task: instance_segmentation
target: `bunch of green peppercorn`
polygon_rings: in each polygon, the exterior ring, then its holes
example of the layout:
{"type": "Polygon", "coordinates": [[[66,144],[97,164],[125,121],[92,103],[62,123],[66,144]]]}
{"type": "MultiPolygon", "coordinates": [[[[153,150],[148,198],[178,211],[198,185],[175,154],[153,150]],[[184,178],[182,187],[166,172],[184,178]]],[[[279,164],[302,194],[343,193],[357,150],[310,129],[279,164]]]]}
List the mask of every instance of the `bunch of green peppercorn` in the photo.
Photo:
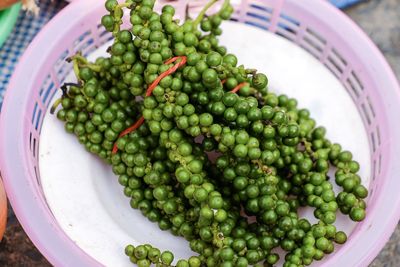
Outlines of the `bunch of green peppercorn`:
{"type": "MultiPolygon", "coordinates": [[[[365,215],[367,191],[358,175],[359,164],[352,159],[352,154],[326,139],[324,127],[317,127],[308,110],[298,108],[296,100],[283,95],[278,96],[268,90],[268,80],[265,74],[238,65],[238,59],[223,46],[219,45],[218,36],[222,34],[221,22],[229,19],[234,11],[228,0],[224,1],[219,12],[207,16],[206,11],[219,0],[210,1],[195,19],[188,18],[182,23],[174,18],[175,10],[171,5],[164,6],[160,14],[154,11],[155,0],[128,0],[121,4],[114,0],[107,0],[105,6],[109,13],[101,18],[102,25],[116,37],[108,51],[110,55],[91,62],[79,54],[71,57],[78,83],[64,85],[57,117],[65,123],[66,131],[75,134],[88,151],[97,155],[111,165],[133,208],[138,209],[152,222],[157,223],[161,230],[170,230],[172,234],[184,237],[197,256],[177,261],[177,267],[220,266],[272,266],[280,260],[275,248],[286,250],[284,267],[297,267],[309,265],[334,251],[334,243],[343,244],[347,238],[345,233],[337,230],[334,225],[338,211],[349,216],[354,221],[362,221],[365,215]],[[312,225],[307,219],[298,217],[298,209],[305,206],[313,207],[318,223],[312,225]],[[336,169],[335,182],[344,190],[336,195],[328,176],[328,169],[336,169]],[[124,9],[130,10],[130,29],[121,30],[124,9]]],[[[171,266],[175,256],[169,251],[163,252],[147,244],[138,246],[128,245],[124,251],[131,261],[139,266],[171,266]]]]}

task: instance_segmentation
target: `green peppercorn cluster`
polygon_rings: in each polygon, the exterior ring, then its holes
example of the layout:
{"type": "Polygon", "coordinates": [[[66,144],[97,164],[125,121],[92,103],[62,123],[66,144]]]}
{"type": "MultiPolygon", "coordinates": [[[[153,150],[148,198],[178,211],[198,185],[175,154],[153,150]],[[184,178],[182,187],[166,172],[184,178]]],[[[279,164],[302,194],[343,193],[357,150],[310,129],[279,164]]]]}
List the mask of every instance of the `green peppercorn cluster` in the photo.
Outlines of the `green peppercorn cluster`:
{"type": "MultiPolygon", "coordinates": [[[[205,6],[196,19],[187,18],[182,24],[174,18],[175,12],[173,6],[165,5],[160,14],[154,11],[155,0],[129,0],[121,4],[114,0],[107,0],[105,6],[109,13],[102,18],[102,25],[115,36],[114,41],[109,50],[110,56],[98,58],[93,64],[79,54],[71,57],[79,83],[64,85],[57,118],[65,122],[66,131],[75,134],[88,151],[98,155],[111,165],[134,209],[139,209],[150,221],[158,224],[161,230],[167,230],[188,240],[191,249],[199,255],[177,261],[177,267],[273,265],[280,259],[275,249],[279,247],[286,251],[284,267],[306,266],[334,251],[334,243],[341,244],[346,243],[347,235],[335,227],[336,215],[339,211],[355,221],[364,220],[368,192],[358,175],[359,165],[348,151],[328,140],[323,127],[317,127],[308,110],[298,108],[296,100],[283,95],[278,96],[267,90],[268,80],[266,75],[238,64],[238,59],[219,44],[218,37],[222,32],[220,26],[223,20],[228,20],[234,11],[228,0],[224,2],[217,13],[207,16],[206,11],[218,0],[213,0],[205,6]],[[150,94],[146,94],[147,88],[176,63],[164,64],[173,57],[185,58],[187,64],[160,80],[150,94]],[[299,207],[313,207],[318,223],[312,224],[298,214],[299,207]],[[138,129],[122,136],[121,132],[135,123],[142,115],[145,122],[138,129]],[[331,169],[336,169],[335,182],[343,190],[336,196],[328,174],[331,169]],[[129,10],[131,28],[121,30],[124,8],[129,10]],[[113,153],[114,143],[118,151],[113,153]]],[[[174,258],[171,252],[163,252],[147,244],[138,246],[128,245],[125,252],[132,262],[144,267],[153,264],[160,266],[170,266],[174,258]]]]}

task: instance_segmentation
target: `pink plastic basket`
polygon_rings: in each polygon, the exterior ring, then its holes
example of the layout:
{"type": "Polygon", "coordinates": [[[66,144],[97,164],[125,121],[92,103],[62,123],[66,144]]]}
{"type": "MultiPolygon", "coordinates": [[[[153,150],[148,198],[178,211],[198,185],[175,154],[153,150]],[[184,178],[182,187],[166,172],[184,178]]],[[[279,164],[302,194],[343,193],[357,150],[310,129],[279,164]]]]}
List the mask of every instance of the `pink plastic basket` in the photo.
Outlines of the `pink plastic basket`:
{"type": "MultiPolygon", "coordinates": [[[[366,219],[356,227],[346,244],[338,249],[335,254],[324,262],[328,266],[366,266],[374,258],[385,243],[397,224],[400,213],[400,180],[397,176],[400,172],[400,125],[396,116],[400,113],[400,92],[398,83],[390,68],[377,48],[355,24],[339,11],[324,1],[310,0],[244,0],[238,2],[233,20],[259,27],[284,37],[307,50],[336,75],[342,83],[358,108],[368,134],[371,153],[372,179],[366,219]]],[[[6,94],[1,115],[0,150],[1,171],[9,198],[17,217],[32,240],[49,261],[58,266],[99,266],[100,264],[86,254],[62,231],[47,205],[42,189],[38,163],[38,151],[42,122],[52,98],[72,67],[65,63],[65,58],[79,50],[86,55],[111,38],[99,25],[100,17],[104,14],[103,1],[94,0],[74,1],[63,10],[39,33],[22,58],[14,74],[6,94]]],[[[182,15],[188,2],[195,11],[199,6],[199,1],[173,1],[182,15]]]]}

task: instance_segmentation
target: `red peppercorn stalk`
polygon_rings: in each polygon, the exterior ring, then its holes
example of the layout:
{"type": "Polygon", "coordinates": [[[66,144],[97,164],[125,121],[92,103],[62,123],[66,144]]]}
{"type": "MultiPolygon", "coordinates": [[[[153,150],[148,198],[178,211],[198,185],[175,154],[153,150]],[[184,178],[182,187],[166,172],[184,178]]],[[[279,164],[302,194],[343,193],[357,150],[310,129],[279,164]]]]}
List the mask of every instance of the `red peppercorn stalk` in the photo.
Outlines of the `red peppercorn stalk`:
{"type": "MultiPolygon", "coordinates": [[[[163,63],[167,65],[173,63],[179,59],[180,59],[180,61],[166,71],[162,73],[151,83],[146,92],[145,96],[151,96],[153,91],[158,85],[163,78],[176,72],[181,66],[185,65],[187,61],[187,57],[185,56],[177,56],[179,57],[174,57],[166,61],[167,62],[163,63]]],[[[136,123],[122,132],[120,133],[119,138],[120,138],[134,131],[140,127],[144,122],[144,118],[142,115],[136,123]]],[[[118,149],[117,144],[116,142],[113,147],[112,154],[113,154],[117,153],[118,149]]]]}
{"type": "MultiPolygon", "coordinates": [[[[153,91],[157,86],[163,78],[176,72],[181,66],[185,65],[187,61],[187,57],[185,56],[178,56],[170,59],[165,62],[164,64],[170,64],[178,60],[178,59],[182,59],[179,62],[172,67],[167,70],[159,75],[148,88],[146,92],[145,96],[151,96],[153,91]]],[[[138,121],[134,122],[136,123],[119,134],[119,138],[120,138],[134,131],[140,127],[144,122],[144,118],[145,117],[141,116],[138,121]]],[[[238,84],[235,88],[231,90],[232,93],[236,93],[243,87],[247,85],[247,84],[248,83],[245,82],[238,84]]],[[[117,143],[115,143],[113,147],[112,154],[114,154],[118,152],[118,150],[117,143]]],[[[223,79],[222,84],[223,84],[227,81],[223,79]]]]}
{"type": "Polygon", "coordinates": [[[153,82],[148,88],[146,92],[146,96],[150,96],[161,80],[167,76],[176,72],[181,66],[185,65],[187,61],[187,57],[185,56],[177,56],[179,57],[174,57],[165,62],[164,64],[170,64],[176,61],[176,60],[181,59],[181,61],[176,64],[172,67],[166,71],[160,74],[153,82]]]}
{"type": "Polygon", "coordinates": [[[243,87],[249,84],[245,82],[242,83],[238,84],[236,87],[231,90],[232,93],[236,93],[243,87]]]}
{"type": "MultiPolygon", "coordinates": [[[[238,85],[230,91],[233,93],[236,93],[243,87],[249,84],[246,82],[244,82],[239,84],[238,85]]],[[[221,83],[223,86],[226,82],[226,79],[225,79],[221,81],[221,83]]]]}

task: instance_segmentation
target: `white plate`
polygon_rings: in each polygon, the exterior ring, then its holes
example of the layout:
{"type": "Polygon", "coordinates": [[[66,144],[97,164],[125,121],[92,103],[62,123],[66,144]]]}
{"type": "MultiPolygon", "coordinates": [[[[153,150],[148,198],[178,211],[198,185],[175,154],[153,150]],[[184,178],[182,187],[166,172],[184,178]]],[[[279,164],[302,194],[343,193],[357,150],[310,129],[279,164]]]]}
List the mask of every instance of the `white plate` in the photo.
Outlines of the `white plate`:
{"type": "MultiPolygon", "coordinates": [[[[159,230],[158,226],[150,222],[137,211],[130,207],[128,198],[124,196],[116,177],[112,172],[110,167],[102,163],[99,159],[85,151],[74,136],[66,133],[62,123],[53,116],[46,114],[43,124],[40,140],[40,173],[43,189],[49,206],[60,225],[71,239],[87,253],[106,266],[131,266],[129,260],[124,254],[124,247],[130,243],[134,244],[147,243],[154,245],[162,250],[171,250],[177,258],[187,258],[192,254],[186,241],[167,232],[159,230]]],[[[369,185],[370,173],[370,154],[367,137],[361,118],[354,104],[342,85],[327,69],[308,53],[294,44],[278,36],[251,26],[230,22],[224,25],[224,34],[221,39],[222,43],[228,46],[229,51],[237,55],[241,63],[248,67],[255,68],[267,74],[270,82],[270,90],[297,98],[301,107],[308,108],[317,122],[327,128],[329,137],[332,141],[341,143],[344,148],[353,152],[355,159],[361,163],[360,174],[365,185],[369,185]]],[[[336,225],[350,233],[354,226],[347,217],[339,216],[336,225]]],[[[107,44],[91,55],[92,59],[105,53],[107,44]]]]}

